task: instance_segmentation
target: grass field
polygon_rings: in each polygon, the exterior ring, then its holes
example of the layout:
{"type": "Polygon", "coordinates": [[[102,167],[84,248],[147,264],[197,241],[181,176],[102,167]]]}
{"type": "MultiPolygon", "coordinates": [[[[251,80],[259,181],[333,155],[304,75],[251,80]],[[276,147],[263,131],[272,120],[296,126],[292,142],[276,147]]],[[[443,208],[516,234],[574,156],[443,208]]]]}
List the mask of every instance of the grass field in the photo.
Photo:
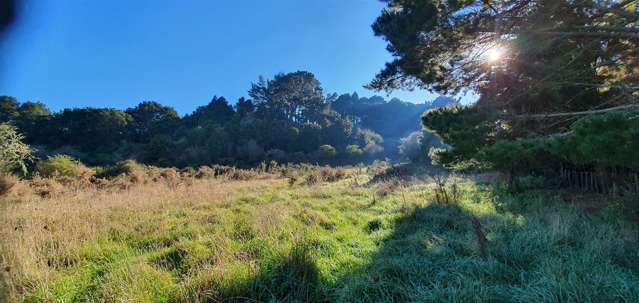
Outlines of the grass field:
{"type": "Polygon", "coordinates": [[[469,179],[450,181],[446,191],[452,198],[450,203],[437,202],[434,183],[421,180],[390,186],[386,183],[364,185],[370,176],[354,173],[344,180],[306,185],[278,177],[241,181],[221,179],[202,179],[175,186],[154,182],[132,186],[124,190],[83,189],[46,197],[34,195],[0,198],[0,242],[3,282],[0,299],[22,302],[427,302],[639,302],[639,228],[624,219],[615,205],[596,212],[586,212],[550,192],[532,191],[514,195],[497,185],[481,184],[469,179]],[[472,219],[476,217],[487,240],[485,256],[481,253],[472,219]]]}

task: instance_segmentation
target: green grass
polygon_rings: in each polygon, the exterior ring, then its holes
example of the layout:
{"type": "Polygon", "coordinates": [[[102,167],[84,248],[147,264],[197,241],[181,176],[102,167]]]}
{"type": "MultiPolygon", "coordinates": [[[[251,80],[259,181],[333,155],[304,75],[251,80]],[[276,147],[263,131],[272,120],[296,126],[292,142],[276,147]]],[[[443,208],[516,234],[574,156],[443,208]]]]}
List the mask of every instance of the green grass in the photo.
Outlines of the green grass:
{"type": "Polygon", "coordinates": [[[432,187],[418,183],[397,190],[383,199],[374,198],[375,186],[351,188],[347,181],[310,187],[288,187],[283,184],[256,192],[247,190],[232,202],[208,207],[186,207],[169,211],[149,212],[134,222],[123,221],[120,227],[102,231],[99,240],[83,245],[71,262],[60,262],[48,281],[34,284],[40,287],[25,285],[17,300],[28,302],[309,302],[583,302],[639,302],[639,228],[623,219],[614,208],[595,213],[587,213],[562,201],[554,194],[542,191],[511,194],[497,186],[479,185],[467,180],[460,184],[460,198],[455,203],[437,204],[432,201],[432,187]],[[481,258],[471,220],[472,216],[479,218],[488,241],[488,257],[481,258]]]}

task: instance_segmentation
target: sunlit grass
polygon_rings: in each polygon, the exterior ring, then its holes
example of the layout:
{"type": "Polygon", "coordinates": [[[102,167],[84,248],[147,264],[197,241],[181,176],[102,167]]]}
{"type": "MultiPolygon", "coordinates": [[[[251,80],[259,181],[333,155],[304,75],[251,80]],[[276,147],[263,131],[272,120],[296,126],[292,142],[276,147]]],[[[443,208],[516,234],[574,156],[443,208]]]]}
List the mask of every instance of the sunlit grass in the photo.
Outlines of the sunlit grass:
{"type": "Polygon", "coordinates": [[[33,197],[22,201],[2,201],[4,223],[0,229],[3,261],[9,270],[6,281],[15,292],[15,300],[29,302],[140,302],[299,301],[355,302],[446,301],[468,302],[473,301],[559,301],[590,302],[639,300],[639,254],[636,227],[610,212],[603,214],[588,214],[546,193],[510,194],[498,187],[459,180],[459,199],[453,203],[439,204],[432,201],[432,186],[420,181],[403,185],[384,198],[376,197],[377,185],[353,187],[349,180],[312,186],[288,185],[285,179],[241,181],[202,180],[170,191],[159,184],[148,184],[117,192],[78,192],[52,198],[33,197]],[[489,244],[487,258],[481,258],[470,219],[478,217],[489,244]]]}

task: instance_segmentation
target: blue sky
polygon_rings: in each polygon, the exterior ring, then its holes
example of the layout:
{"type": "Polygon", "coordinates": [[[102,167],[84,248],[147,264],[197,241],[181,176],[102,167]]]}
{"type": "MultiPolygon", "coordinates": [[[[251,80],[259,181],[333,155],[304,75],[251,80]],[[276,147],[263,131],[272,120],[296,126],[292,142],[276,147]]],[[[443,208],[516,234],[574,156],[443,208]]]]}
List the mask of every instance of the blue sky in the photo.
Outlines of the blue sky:
{"type": "MultiPolygon", "coordinates": [[[[391,57],[385,49],[385,43],[380,37],[374,37],[370,26],[383,7],[383,3],[373,0],[232,0],[130,0],[108,1],[78,0],[24,0],[21,18],[2,46],[2,75],[0,79],[0,94],[16,96],[19,101],[42,101],[55,110],[67,107],[104,107],[127,108],[145,100],[154,100],[174,107],[182,114],[190,112],[198,106],[205,104],[215,95],[224,96],[233,103],[246,92],[259,75],[270,77],[277,73],[305,70],[315,73],[327,93],[344,93],[356,91],[361,95],[376,94],[362,88],[391,57]]],[[[436,97],[426,92],[397,91],[390,95],[408,101],[421,103],[436,97]]]]}

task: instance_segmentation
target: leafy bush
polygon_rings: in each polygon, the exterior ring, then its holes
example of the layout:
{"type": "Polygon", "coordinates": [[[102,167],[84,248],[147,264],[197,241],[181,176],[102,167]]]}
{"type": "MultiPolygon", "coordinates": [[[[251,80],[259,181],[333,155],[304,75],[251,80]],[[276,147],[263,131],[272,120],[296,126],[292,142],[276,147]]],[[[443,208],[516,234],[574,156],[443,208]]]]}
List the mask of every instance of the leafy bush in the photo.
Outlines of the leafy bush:
{"type": "Polygon", "coordinates": [[[612,112],[601,115],[596,115],[578,119],[571,127],[571,135],[549,139],[545,148],[556,155],[575,164],[588,165],[593,165],[604,168],[623,167],[639,168],[639,112],[612,112]]]}
{"type": "Polygon", "coordinates": [[[348,145],[346,148],[345,152],[348,158],[357,158],[362,156],[364,152],[358,145],[353,145],[348,145]]]}
{"type": "Polygon", "coordinates": [[[459,106],[452,106],[428,111],[422,117],[422,124],[428,130],[436,133],[444,142],[453,148],[445,150],[437,150],[437,154],[432,154],[437,163],[446,166],[452,167],[473,159],[481,148],[492,145],[495,140],[495,135],[499,134],[503,137],[507,136],[507,130],[501,123],[497,123],[499,117],[497,113],[493,111],[475,107],[459,106]]]}
{"type": "Polygon", "coordinates": [[[520,139],[512,141],[500,141],[489,147],[482,149],[478,155],[479,159],[488,163],[493,168],[500,171],[513,172],[528,171],[543,167],[547,163],[545,160],[547,154],[544,150],[544,139],[520,139]]]}
{"type": "Polygon", "coordinates": [[[331,158],[335,157],[337,153],[336,149],[332,146],[327,144],[323,145],[322,144],[319,148],[319,152],[321,156],[327,158],[331,158]]]}
{"type": "Polygon", "coordinates": [[[51,156],[44,160],[39,161],[36,166],[36,171],[43,177],[59,177],[82,178],[88,178],[93,175],[93,171],[71,156],[65,155],[58,155],[54,156],[51,156]]]}
{"type": "Polygon", "coordinates": [[[204,179],[211,178],[215,177],[215,172],[211,167],[205,166],[200,166],[195,174],[195,178],[200,179],[204,179]]]}
{"type": "Polygon", "coordinates": [[[569,132],[555,136],[520,139],[510,141],[502,140],[490,146],[482,148],[477,155],[478,159],[493,168],[502,171],[514,173],[526,173],[552,168],[562,162],[582,166],[589,166],[600,169],[621,168],[639,168],[639,113],[629,112],[625,113],[613,112],[604,114],[581,118],[571,125],[569,132]]]}
{"type": "Polygon", "coordinates": [[[118,176],[123,174],[128,175],[133,175],[134,172],[144,170],[144,166],[140,164],[133,160],[127,160],[118,162],[114,165],[104,168],[98,171],[97,177],[104,178],[110,178],[118,176]]]}
{"type": "Polygon", "coordinates": [[[26,162],[31,158],[31,149],[23,141],[24,137],[16,131],[15,127],[7,124],[0,124],[0,174],[7,174],[17,170],[24,174],[28,173],[27,172],[26,162]]]}

